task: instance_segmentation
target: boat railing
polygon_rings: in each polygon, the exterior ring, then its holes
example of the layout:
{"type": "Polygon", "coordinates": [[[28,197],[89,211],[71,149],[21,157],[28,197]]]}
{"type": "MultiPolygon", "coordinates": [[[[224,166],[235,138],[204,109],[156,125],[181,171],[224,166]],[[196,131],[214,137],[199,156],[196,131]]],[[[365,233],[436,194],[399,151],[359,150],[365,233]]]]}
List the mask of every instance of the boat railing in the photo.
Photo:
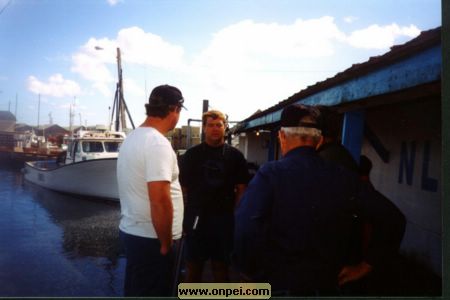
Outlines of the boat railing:
{"type": "Polygon", "coordinates": [[[99,131],[79,131],[78,136],[75,136],[75,138],[90,138],[103,139],[101,138],[108,139],[125,139],[126,136],[124,132],[108,131],[103,131],[105,132],[99,131]]]}

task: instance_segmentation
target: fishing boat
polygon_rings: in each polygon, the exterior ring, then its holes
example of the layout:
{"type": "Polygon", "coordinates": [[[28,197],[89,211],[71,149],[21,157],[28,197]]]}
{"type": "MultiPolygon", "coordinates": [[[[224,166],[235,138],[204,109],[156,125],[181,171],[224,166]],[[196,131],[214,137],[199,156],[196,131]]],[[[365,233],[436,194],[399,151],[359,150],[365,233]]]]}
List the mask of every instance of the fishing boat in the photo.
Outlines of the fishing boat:
{"type": "Polygon", "coordinates": [[[121,58],[120,49],[117,47],[118,79],[109,127],[112,128],[112,124],[113,116],[115,116],[115,131],[79,131],[77,135],[70,139],[65,157],[61,156],[55,161],[46,161],[26,162],[23,170],[25,180],[29,181],[43,187],[61,192],[86,196],[119,200],[116,172],[117,160],[120,146],[125,138],[125,131],[127,131],[125,111],[126,112],[133,128],[135,127],[123,96],[123,92],[121,58]]]}
{"type": "Polygon", "coordinates": [[[116,168],[118,155],[120,146],[126,135],[122,132],[111,132],[81,131],[69,141],[68,148],[65,157],[61,156],[55,161],[32,161],[26,162],[23,171],[26,180],[43,187],[53,190],[61,192],[115,200],[119,200],[116,173],[116,168]]]}

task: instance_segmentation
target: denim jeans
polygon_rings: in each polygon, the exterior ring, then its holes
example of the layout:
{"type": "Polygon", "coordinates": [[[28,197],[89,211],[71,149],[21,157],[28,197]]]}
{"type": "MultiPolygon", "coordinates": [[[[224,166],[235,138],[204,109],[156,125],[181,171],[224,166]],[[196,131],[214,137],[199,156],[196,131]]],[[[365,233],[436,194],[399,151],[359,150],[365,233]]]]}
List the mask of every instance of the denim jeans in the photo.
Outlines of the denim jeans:
{"type": "Polygon", "coordinates": [[[173,249],[166,255],[160,255],[160,243],[158,239],[146,238],[128,234],[121,231],[120,236],[125,248],[125,252],[127,258],[124,291],[124,297],[131,297],[170,296],[171,290],[174,253],[173,249]]]}

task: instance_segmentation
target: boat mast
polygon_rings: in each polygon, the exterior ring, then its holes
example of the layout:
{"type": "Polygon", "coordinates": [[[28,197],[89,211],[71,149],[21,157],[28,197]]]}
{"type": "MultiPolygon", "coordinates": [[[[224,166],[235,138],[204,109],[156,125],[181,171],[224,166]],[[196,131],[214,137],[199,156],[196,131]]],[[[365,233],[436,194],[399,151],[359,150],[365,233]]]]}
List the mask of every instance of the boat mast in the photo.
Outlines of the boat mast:
{"type": "Polygon", "coordinates": [[[69,109],[69,130],[71,133],[71,137],[73,137],[74,131],[73,133],[74,121],[74,117],[75,111],[74,113],[74,108],[76,101],[76,96],[74,96],[73,104],[71,103],[70,102],[69,109]]]}
{"type": "Polygon", "coordinates": [[[40,114],[40,99],[41,101],[40,96],[40,94],[38,94],[38,114],[37,123],[37,127],[39,130],[40,114]]]}
{"type": "Polygon", "coordinates": [[[16,91],[16,95],[15,108],[15,114],[14,114],[16,118],[17,121],[17,113],[18,99],[18,94],[16,91]]]}
{"type": "Polygon", "coordinates": [[[120,131],[121,129],[123,132],[126,127],[126,123],[125,110],[129,118],[133,129],[135,128],[133,121],[130,114],[123,95],[123,81],[122,77],[121,56],[121,52],[119,47],[117,47],[117,56],[118,78],[118,83],[117,83],[115,96],[112,113],[111,120],[116,111],[115,122],[115,131],[120,131]]]}

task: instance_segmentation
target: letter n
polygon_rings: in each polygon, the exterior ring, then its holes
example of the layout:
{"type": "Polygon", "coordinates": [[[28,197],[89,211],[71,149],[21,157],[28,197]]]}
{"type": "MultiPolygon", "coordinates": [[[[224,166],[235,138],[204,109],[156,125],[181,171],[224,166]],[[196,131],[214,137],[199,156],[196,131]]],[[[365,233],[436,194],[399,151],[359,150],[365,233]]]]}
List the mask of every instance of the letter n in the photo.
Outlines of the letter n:
{"type": "Polygon", "coordinates": [[[403,177],[405,172],[406,178],[406,182],[408,185],[412,185],[414,168],[416,149],[416,144],[414,141],[410,143],[410,151],[408,154],[408,147],[406,142],[401,142],[400,163],[399,172],[398,183],[403,183],[403,177]]]}

